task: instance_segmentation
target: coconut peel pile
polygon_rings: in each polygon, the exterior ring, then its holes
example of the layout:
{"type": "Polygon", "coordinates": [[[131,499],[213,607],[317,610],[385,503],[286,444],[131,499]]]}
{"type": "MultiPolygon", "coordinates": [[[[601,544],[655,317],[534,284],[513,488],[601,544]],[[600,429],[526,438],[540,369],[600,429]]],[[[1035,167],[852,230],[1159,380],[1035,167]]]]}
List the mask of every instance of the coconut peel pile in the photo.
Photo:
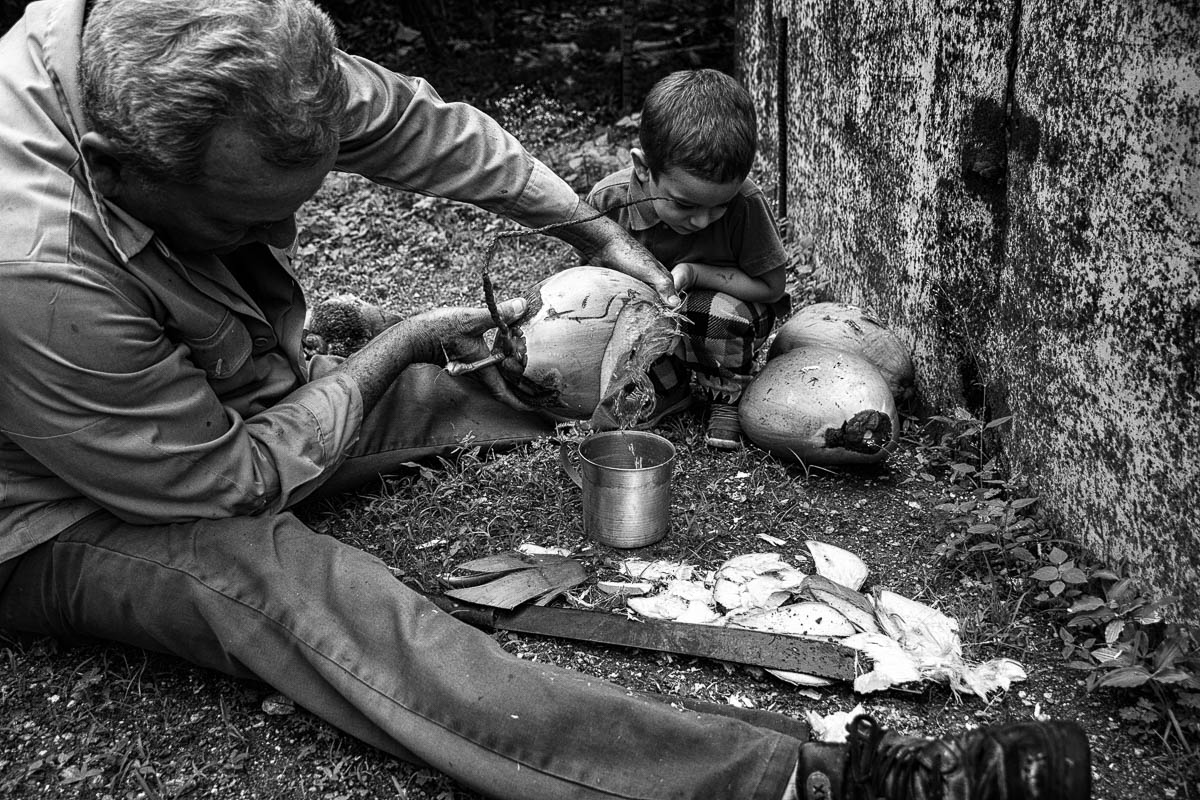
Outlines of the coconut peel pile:
{"type": "MultiPolygon", "coordinates": [[[[869,571],[864,562],[851,551],[810,539],[806,544],[814,562],[811,574],[787,562],[778,553],[752,553],[732,557],[713,572],[701,574],[692,566],[670,562],[627,559],[619,565],[628,582],[609,582],[600,589],[625,596],[628,609],[643,617],[699,624],[724,625],[787,635],[834,640],[864,654],[874,665],[854,680],[854,691],[868,694],[901,685],[929,681],[948,684],[955,693],[974,694],[985,699],[1027,676],[1021,663],[1004,657],[976,664],[964,659],[957,621],[930,606],[878,586],[861,592],[869,571]]],[[[832,682],[822,677],[778,670],[767,671],[792,685],[811,687],[828,685],[832,682]]]]}

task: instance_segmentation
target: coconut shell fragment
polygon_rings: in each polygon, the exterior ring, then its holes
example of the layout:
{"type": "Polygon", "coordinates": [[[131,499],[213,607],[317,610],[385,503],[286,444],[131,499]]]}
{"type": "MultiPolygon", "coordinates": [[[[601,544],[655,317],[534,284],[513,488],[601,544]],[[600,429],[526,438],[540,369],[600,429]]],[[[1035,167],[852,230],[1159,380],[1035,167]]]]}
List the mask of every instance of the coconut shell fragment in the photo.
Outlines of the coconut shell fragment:
{"type": "Polygon", "coordinates": [[[842,613],[825,603],[812,601],[784,605],[773,609],[730,616],[727,620],[729,626],[786,635],[820,637],[842,637],[851,635],[859,631],[842,613]]]}

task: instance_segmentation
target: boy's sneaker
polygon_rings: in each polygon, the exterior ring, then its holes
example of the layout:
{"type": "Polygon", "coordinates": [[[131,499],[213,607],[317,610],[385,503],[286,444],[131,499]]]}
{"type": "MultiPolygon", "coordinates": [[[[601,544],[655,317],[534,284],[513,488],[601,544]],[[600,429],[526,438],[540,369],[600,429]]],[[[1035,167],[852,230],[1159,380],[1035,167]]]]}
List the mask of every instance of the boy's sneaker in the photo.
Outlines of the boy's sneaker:
{"type": "Polygon", "coordinates": [[[727,450],[737,450],[743,448],[742,433],[737,406],[728,404],[714,402],[711,406],[706,431],[706,444],[715,448],[727,450]]]}
{"type": "Polygon", "coordinates": [[[1090,753],[1087,737],[1076,723],[1062,721],[1013,723],[976,729],[959,735],[932,739],[907,736],[882,730],[871,716],[860,716],[850,723],[847,748],[828,744],[806,744],[802,749],[796,782],[797,795],[804,800],[877,800],[933,800],[1086,800],[1091,794],[1090,753]]]}

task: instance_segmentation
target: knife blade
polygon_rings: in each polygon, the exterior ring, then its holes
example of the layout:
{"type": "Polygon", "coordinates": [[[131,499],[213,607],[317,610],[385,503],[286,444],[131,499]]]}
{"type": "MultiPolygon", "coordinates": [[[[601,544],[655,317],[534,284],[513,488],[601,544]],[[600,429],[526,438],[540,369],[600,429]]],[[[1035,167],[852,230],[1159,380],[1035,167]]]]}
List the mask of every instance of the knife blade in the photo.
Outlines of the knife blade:
{"type": "Polygon", "coordinates": [[[870,666],[857,651],[832,641],[728,627],[649,619],[637,620],[615,614],[550,606],[525,606],[509,611],[460,602],[443,595],[424,594],[440,608],[474,627],[542,635],[550,637],[703,657],[848,681],[852,681],[859,671],[868,671],[870,666]]]}

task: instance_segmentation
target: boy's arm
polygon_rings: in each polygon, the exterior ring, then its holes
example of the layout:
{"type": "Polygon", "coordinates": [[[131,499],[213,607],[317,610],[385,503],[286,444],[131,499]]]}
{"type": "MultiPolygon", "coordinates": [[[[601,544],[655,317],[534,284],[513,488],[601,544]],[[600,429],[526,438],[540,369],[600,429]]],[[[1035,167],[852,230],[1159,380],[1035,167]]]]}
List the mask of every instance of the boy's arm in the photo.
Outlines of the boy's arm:
{"type": "Polygon", "coordinates": [[[684,262],[676,265],[672,270],[672,276],[677,290],[682,292],[692,288],[699,288],[722,292],[747,302],[773,303],[781,298],[785,292],[786,274],[785,266],[781,265],[758,276],[751,276],[734,267],[721,267],[700,263],[684,262]]]}
{"type": "Polygon", "coordinates": [[[693,287],[721,292],[747,302],[774,303],[784,296],[786,289],[786,269],[787,257],[777,225],[761,190],[748,180],[749,192],[743,187],[743,194],[732,203],[721,223],[728,232],[729,244],[735,263],[722,259],[721,265],[694,261],[677,263],[671,271],[676,290],[683,291],[693,287]]]}

